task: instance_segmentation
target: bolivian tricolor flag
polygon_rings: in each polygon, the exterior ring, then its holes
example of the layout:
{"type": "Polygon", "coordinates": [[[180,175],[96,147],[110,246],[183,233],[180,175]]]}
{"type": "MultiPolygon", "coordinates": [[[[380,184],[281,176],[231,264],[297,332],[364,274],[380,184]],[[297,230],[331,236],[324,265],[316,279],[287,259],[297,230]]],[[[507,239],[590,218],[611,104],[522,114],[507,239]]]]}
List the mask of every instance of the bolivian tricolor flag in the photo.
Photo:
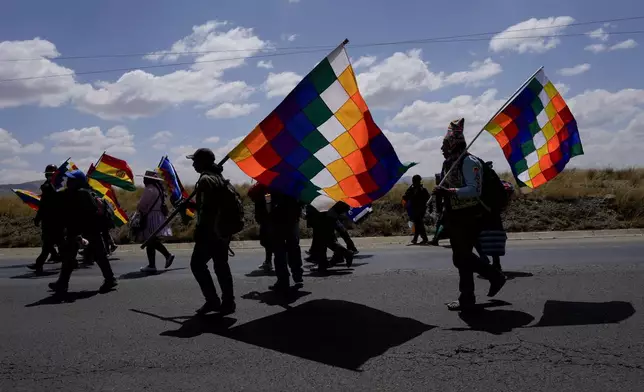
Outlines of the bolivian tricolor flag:
{"type": "Polygon", "coordinates": [[[119,227],[128,223],[128,217],[125,211],[120,206],[116,197],[116,194],[111,185],[89,177],[95,170],[94,165],[91,165],[88,171],[88,182],[89,186],[111,205],[114,212],[113,220],[116,226],[119,227]]]}
{"type": "Polygon", "coordinates": [[[26,190],[16,189],[12,189],[13,192],[26,204],[35,211],[38,211],[40,202],[41,196],[34,193],[26,190]]]}
{"type": "Polygon", "coordinates": [[[103,153],[91,174],[87,177],[130,191],[134,191],[136,188],[134,184],[134,176],[127,162],[103,153]]]}

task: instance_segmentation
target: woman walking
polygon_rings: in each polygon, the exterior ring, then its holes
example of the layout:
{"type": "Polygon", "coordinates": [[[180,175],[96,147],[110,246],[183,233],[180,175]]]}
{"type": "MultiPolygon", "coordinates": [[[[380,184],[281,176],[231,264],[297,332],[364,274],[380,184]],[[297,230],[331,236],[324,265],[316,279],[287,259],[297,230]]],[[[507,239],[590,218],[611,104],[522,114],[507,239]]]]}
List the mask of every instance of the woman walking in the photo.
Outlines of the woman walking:
{"type": "MultiPolygon", "coordinates": [[[[141,229],[136,239],[141,242],[149,238],[162,224],[165,220],[168,214],[168,210],[165,201],[165,195],[161,179],[155,171],[146,171],[143,180],[145,189],[141,198],[137,206],[137,213],[140,215],[141,229]]],[[[174,260],[175,256],[169,252],[159,239],[162,237],[167,237],[172,235],[171,228],[168,226],[147,243],[146,251],[148,260],[148,265],[139,269],[145,273],[153,273],[157,272],[155,260],[156,252],[160,252],[165,258],[165,269],[169,268],[174,260]]]]}

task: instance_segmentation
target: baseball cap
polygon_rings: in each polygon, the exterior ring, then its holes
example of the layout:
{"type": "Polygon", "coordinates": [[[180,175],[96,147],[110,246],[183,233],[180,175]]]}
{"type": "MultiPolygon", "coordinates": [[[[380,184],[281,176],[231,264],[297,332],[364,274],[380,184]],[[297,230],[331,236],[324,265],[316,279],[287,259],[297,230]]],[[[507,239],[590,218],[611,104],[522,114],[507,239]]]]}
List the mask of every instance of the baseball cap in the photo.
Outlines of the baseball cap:
{"type": "Polygon", "coordinates": [[[65,173],[65,177],[69,178],[85,182],[87,182],[87,178],[84,172],[80,170],[73,170],[65,173]]]}
{"type": "Polygon", "coordinates": [[[215,156],[212,150],[211,150],[207,148],[199,148],[192,154],[185,157],[188,159],[208,162],[215,162],[215,156]]]}

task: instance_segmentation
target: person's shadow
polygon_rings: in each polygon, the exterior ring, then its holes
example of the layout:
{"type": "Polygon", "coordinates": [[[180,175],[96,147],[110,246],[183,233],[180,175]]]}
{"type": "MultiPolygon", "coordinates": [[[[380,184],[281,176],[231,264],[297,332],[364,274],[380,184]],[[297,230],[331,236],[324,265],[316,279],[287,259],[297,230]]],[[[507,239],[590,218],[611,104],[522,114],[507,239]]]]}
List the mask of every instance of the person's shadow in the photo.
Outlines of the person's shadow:
{"type": "Polygon", "coordinates": [[[522,311],[512,310],[489,310],[487,309],[511,305],[510,303],[499,300],[492,300],[489,302],[475,305],[473,309],[459,312],[459,318],[469,326],[469,328],[451,328],[448,330],[457,331],[484,331],[496,335],[500,335],[504,333],[511,332],[513,329],[523,327],[531,323],[535,318],[531,315],[522,311]]]}
{"type": "Polygon", "coordinates": [[[25,305],[26,308],[46,305],[55,305],[67,303],[72,303],[76,301],[90,298],[98,294],[100,291],[95,290],[91,291],[70,292],[64,293],[55,293],[47,297],[33,303],[25,305]]]}
{"type": "Polygon", "coordinates": [[[185,270],[187,267],[181,267],[179,268],[173,268],[158,270],[155,272],[149,273],[138,271],[131,272],[120,275],[119,279],[125,280],[140,279],[160,275],[170,271],[185,270]]]}
{"type": "Polygon", "coordinates": [[[262,293],[255,291],[250,292],[241,296],[241,298],[246,299],[259,301],[261,303],[270,306],[280,306],[286,309],[290,308],[290,305],[294,303],[301,298],[311,294],[311,292],[305,291],[301,291],[296,287],[291,287],[286,293],[280,293],[270,290],[262,293]]]}

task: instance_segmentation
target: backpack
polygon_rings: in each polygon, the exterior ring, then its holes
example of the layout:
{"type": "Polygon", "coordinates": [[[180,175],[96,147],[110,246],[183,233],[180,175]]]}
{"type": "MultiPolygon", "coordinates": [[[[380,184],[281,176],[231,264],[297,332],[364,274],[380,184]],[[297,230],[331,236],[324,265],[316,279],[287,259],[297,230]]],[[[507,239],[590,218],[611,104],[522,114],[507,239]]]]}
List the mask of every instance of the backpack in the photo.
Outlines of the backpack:
{"type": "Polygon", "coordinates": [[[244,227],[244,212],[243,203],[240,195],[230,181],[221,177],[225,185],[222,190],[221,195],[220,206],[216,222],[215,223],[215,229],[218,234],[223,237],[231,237],[235,234],[239,233],[244,227]]]}
{"type": "Polygon", "coordinates": [[[482,191],[479,199],[488,212],[501,213],[506,209],[510,201],[512,193],[508,191],[504,183],[492,167],[491,162],[486,162],[479,158],[471,155],[481,163],[483,168],[482,177],[482,191]]]}

